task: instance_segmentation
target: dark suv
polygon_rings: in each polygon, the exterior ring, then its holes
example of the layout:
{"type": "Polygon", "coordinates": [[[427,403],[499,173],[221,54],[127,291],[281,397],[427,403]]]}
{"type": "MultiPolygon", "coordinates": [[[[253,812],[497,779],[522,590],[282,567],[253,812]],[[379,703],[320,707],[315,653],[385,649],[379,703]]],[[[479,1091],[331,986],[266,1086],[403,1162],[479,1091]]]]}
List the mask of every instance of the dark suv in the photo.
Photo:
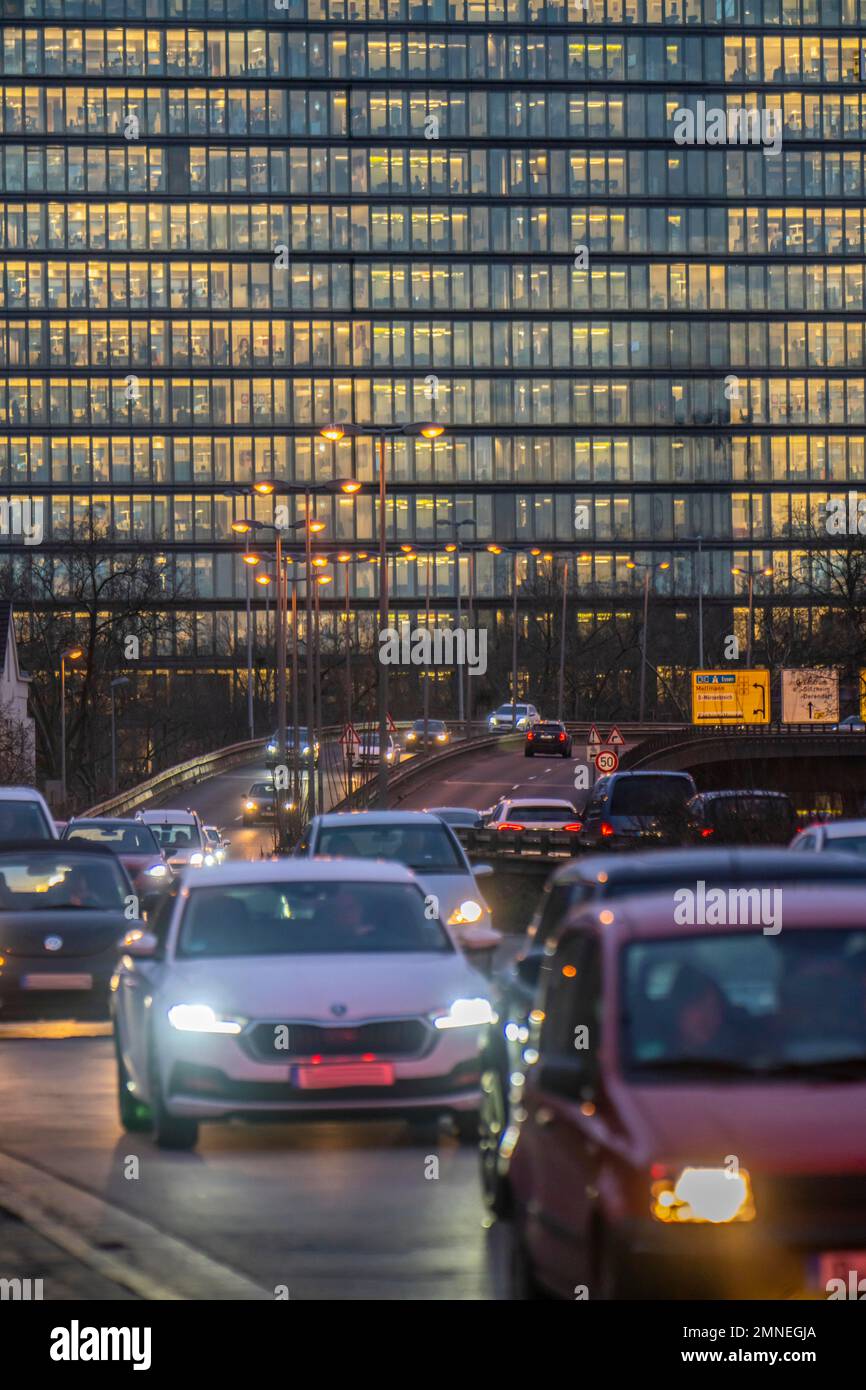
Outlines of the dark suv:
{"type": "Polygon", "coordinates": [[[701,792],[687,804],[689,837],[695,843],[708,842],[720,845],[788,845],[796,831],[797,816],[789,796],[783,792],[744,789],[701,792]]]}
{"type": "Polygon", "coordinates": [[[617,772],[598,780],[585,807],[580,843],[583,847],[604,850],[658,846],[671,847],[686,844],[688,820],[686,803],[698,793],[693,778],[686,772],[617,772]]]}

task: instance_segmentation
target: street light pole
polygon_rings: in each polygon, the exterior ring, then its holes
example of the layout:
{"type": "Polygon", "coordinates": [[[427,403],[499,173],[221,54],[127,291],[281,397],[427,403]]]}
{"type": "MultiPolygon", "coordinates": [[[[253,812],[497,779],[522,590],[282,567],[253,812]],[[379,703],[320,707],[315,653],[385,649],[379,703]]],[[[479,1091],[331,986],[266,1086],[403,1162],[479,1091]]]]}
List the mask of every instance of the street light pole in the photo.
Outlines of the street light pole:
{"type": "Polygon", "coordinates": [[[517,551],[513,551],[513,571],[512,624],[513,628],[512,641],[512,733],[517,731],[516,705],[517,701],[518,643],[518,611],[517,592],[518,584],[517,551]]]}
{"type": "MultiPolygon", "coordinates": [[[[389,581],[387,559],[386,494],[386,457],[385,434],[379,430],[377,437],[379,480],[379,625],[380,637],[388,629],[389,601],[389,581]]],[[[378,688],[379,755],[377,804],[382,810],[388,806],[388,763],[386,757],[388,730],[388,679],[387,666],[379,655],[378,688]]]]}
{"type": "MultiPolygon", "coordinates": [[[[310,754],[310,765],[308,769],[308,814],[311,819],[316,813],[315,760],[314,749],[315,730],[313,663],[314,659],[312,569],[311,493],[308,488],[305,492],[305,635],[306,639],[305,698],[310,754]]],[[[298,734],[296,729],[294,737],[298,742],[298,734]]]]}
{"type": "Polygon", "coordinates": [[[116,689],[130,684],[129,677],[121,676],[111,680],[110,685],[111,720],[111,788],[113,796],[117,791],[117,770],[115,693],[116,689]]]}
{"type": "Polygon", "coordinates": [[[562,603],[560,657],[557,712],[557,718],[561,721],[564,716],[564,692],[565,670],[567,600],[569,573],[569,559],[566,554],[563,570],[563,586],[562,603]]]}
{"type": "Polygon", "coordinates": [[[66,703],[65,698],[66,660],[77,660],[83,655],[82,649],[78,647],[64,649],[61,653],[61,794],[64,813],[66,809],[67,791],[66,727],[66,703]]]}
{"type": "MultiPolygon", "coordinates": [[[[425,754],[428,750],[429,744],[429,697],[430,671],[429,666],[424,674],[423,707],[423,719],[424,723],[423,732],[425,754]]],[[[430,631],[431,570],[432,554],[428,549],[426,568],[425,624],[428,635],[430,631]]]]}
{"type": "Polygon", "coordinates": [[[639,721],[643,724],[645,713],[646,663],[647,655],[647,637],[650,570],[647,566],[644,573],[643,618],[641,648],[641,668],[639,714],[639,721]]]}
{"type": "MultiPolygon", "coordinates": [[[[250,740],[254,739],[254,711],[252,665],[252,633],[250,566],[245,566],[246,639],[247,655],[247,697],[248,731],[250,740]]],[[[244,495],[244,514],[245,520],[249,521],[249,494],[244,495]]],[[[245,534],[245,552],[249,554],[249,543],[252,527],[245,534]]]]}
{"type": "Polygon", "coordinates": [[[704,668],[704,637],[703,614],[703,565],[702,536],[698,535],[697,540],[698,572],[697,580],[698,584],[698,629],[699,651],[699,670],[704,668]]]}

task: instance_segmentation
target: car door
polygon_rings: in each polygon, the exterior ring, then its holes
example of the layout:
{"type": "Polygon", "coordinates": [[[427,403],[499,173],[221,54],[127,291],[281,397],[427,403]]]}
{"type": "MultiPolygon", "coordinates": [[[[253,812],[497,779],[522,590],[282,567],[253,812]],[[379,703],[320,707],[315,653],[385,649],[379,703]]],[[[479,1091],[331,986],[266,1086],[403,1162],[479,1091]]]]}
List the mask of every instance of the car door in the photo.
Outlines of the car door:
{"type": "Polygon", "coordinates": [[[599,939],[588,929],[565,936],[552,957],[543,1000],[543,1021],[538,1043],[539,1061],[529,1070],[525,1092],[526,1117],[520,1139],[531,1147],[532,1192],[526,1215],[526,1240],[534,1269],[542,1282],[571,1298],[576,1285],[589,1283],[591,1262],[590,1235],[600,1150],[593,1133],[594,1096],[597,1092],[601,1035],[601,955],[599,939]]]}
{"type": "Polygon", "coordinates": [[[118,988],[114,1005],[117,1021],[118,1039],[130,1077],[145,1091],[147,1087],[148,1054],[148,1030],[151,1013],[149,1001],[165,969],[164,962],[166,940],[179,890],[179,880],[164,895],[147,920],[147,930],[157,938],[158,950],[154,958],[136,960],[130,957],[122,958],[118,973],[118,988]]]}

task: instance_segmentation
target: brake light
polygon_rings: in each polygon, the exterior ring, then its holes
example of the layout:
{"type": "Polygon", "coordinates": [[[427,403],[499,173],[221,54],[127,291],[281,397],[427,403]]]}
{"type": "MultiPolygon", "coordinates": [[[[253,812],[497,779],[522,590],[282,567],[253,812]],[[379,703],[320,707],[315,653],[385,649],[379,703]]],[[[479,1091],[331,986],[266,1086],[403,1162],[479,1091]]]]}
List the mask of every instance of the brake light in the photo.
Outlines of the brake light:
{"type": "Polygon", "coordinates": [[[582,822],[578,821],[568,823],[563,826],[563,830],[567,832],[573,832],[575,833],[581,831],[582,827],[582,822]]]}
{"type": "Polygon", "coordinates": [[[559,735],[559,741],[565,741],[566,737],[566,736],[565,732],[560,732],[559,735]]]}
{"type": "Polygon", "coordinates": [[[527,734],[527,739],[530,740],[534,739],[535,736],[533,731],[529,730],[527,734]]]}
{"type": "Polygon", "coordinates": [[[497,828],[499,832],[506,831],[522,831],[526,828],[523,824],[506,821],[499,824],[497,828]]]}
{"type": "Polygon", "coordinates": [[[615,833],[614,827],[607,821],[602,821],[600,828],[600,832],[602,836],[607,837],[613,836],[615,833]]]}
{"type": "Polygon", "coordinates": [[[701,838],[707,838],[711,837],[714,833],[714,828],[710,827],[706,827],[701,829],[701,838]]]}

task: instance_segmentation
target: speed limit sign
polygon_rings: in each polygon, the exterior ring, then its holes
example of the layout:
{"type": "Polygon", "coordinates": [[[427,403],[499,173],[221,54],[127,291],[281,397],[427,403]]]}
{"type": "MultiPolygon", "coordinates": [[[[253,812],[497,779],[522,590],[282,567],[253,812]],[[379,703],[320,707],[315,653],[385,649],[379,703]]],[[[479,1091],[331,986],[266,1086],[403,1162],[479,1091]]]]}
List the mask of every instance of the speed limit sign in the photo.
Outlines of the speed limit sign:
{"type": "Polygon", "coordinates": [[[619,759],[617,753],[609,749],[603,749],[595,756],[595,766],[597,771],[601,774],[609,774],[615,772],[619,765],[619,759]]]}

